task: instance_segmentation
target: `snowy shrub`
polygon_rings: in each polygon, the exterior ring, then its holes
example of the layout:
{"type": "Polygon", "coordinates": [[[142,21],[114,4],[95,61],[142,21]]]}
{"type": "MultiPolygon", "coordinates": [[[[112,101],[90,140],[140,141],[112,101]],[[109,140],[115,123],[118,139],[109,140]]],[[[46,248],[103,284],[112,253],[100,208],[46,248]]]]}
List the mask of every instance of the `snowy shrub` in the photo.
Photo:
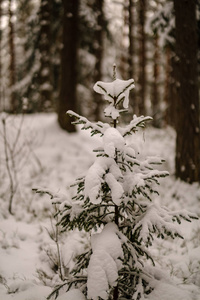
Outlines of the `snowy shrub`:
{"type": "MultiPolygon", "coordinates": [[[[25,124],[25,106],[21,115],[10,115],[4,112],[0,113],[0,150],[1,148],[0,157],[0,179],[1,183],[0,190],[0,199],[5,199],[7,203],[1,203],[1,207],[2,207],[0,215],[6,216],[4,209],[5,205],[7,206],[10,214],[16,214],[18,203],[13,207],[14,198],[17,201],[17,198],[22,199],[24,195],[27,207],[28,206],[27,201],[28,195],[25,195],[24,188],[27,183],[27,178],[29,174],[31,167],[39,172],[43,171],[41,163],[33,150],[36,145],[36,135],[28,124],[25,124]],[[21,192],[23,189],[23,196],[21,192]]],[[[21,214],[21,207],[20,211],[18,216],[22,215],[21,214]]]]}
{"type": "MultiPolygon", "coordinates": [[[[190,214],[185,211],[171,211],[154,203],[157,192],[156,187],[159,183],[159,179],[167,176],[169,172],[156,170],[153,166],[162,164],[163,160],[158,157],[147,157],[143,159],[138,154],[138,146],[134,139],[140,129],[145,127],[145,123],[151,120],[151,117],[138,117],[134,115],[132,121],[126,127],[119,127],[119,116],[128,109],[129,101],[129,91],[135,86],[132,79],[126,81],[116,79],[112,82],[108,83],[98,81],[94,86],[95,91],[103,95],[108,102],[108,105],[104,112],[106,117],[110,117],[110,124],[100,122],[94,123],[72,111],[67,112],[77,120],[73,124],[81,124],[83,129],[91,129],[91,135],[99,134],[102,138],[102,146],[94,150],[97,154],[96,159],[84,177],[78,178],[72,187],[75,191],[74,196],[63,201],[63,196],[59,209],[59,223],[65,231],[72,231],[77,228],[81,231],[88,232],[91,237],[90,242],[90,248],[85,252],[77,256],[75,266],[71,273],[66,280],[67,290],[77,288],[89,299],[95,300],[100,299],[145,299],[145,294],[150,294],[153,288],[151,284],[153,276],[147,266],[147,260],[154,262],[149,249],[155,238],[182,237],[178,225],[182,219],[189,221],[193,218],[196,218],[194,214],[190,214]]],[[[59,296],[58,287],[51,295],[59,296]]],[[[59,203],[59,196],[52,196],[53,200],[59,203]]]]}

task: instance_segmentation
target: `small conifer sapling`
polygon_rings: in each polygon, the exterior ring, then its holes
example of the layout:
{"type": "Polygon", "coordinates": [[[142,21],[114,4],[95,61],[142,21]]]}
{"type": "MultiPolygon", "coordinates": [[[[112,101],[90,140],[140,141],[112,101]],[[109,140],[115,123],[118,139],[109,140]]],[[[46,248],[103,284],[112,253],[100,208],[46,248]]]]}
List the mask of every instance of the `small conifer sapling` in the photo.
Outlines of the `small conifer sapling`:
{"type": "MultiPolygon", "coordinates": [[[[73,186],[75,190],[74,198],[63,201],[60,205],[60,224],[64,230],[70,231],[77,228],[90,234],[91,238],[89,249],[77,257],[76,263],[67,281],[68,291],[72,287],[76,287],[84,294],[86,298],[95,300],[102,299],[131,299],[140,300],[145,299],[145,294],[149,294],[153,290],[151,284],[153,275],[149,273],[146,264],[148,258],[154,264],[149,248],[152,244],[154,237],[164,238],[168,236],[172,238],[182,237],[177,224],[183,219],[190,221],[197,216],[184,211],[173,212],[154,203],[154,196],[157,192],[156,187],[159,183],[159,178],[168,176],[168,172],[154,169],[155,165],[160,165],[164,161],[158,157],[148,157],[142,160],[136,150],[134,143],[130,142],[141,128],[144,128],[146,122],[153,118],[142,116],[138,117],[134,115],[132,121],[124,127],[119,126],[120,115],[127,111],[129,103],[129,91],[134,88],[134,79],[124,80],[116,79],[114,74],[114,80],[108,83],[100,81],[94,85],[94,90],[103,95],[108,104],[104,111],[106,117],[110,119],[109,123],[98,122],[94,123],[72,111],[66,112],[76,120],[73,124],[81,124],[83,129],[90,129],[92,136],[98,134],[102,137],[102,146],[94,150],[96,154],[96,159],[84,176],[77,179],[73,186]]],[[[58,204],[60,198],[56,195],[56,199],[58,204]]]]}

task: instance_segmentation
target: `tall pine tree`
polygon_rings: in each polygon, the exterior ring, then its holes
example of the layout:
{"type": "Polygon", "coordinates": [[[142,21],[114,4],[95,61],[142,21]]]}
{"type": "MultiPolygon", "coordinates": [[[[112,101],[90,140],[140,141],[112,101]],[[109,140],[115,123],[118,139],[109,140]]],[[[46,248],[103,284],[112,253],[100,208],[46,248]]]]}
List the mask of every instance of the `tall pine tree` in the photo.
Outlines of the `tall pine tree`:
{"type": "Polygon", "coordinates": [[[8,19],[9,35],[9,52],[10,56],[9,71],[9,78],[10,98],[10,108],[11,112],[16,113],[18,108],[18,102],[15,93],[14,94],[13,88],[16,82],[16,57],[14,37],[14,26],[13,21],[12,0],[9,0],[8,5],[8,13],[9,21],[8,19]]]}
{"type": "Polygon", "coordinates": [[[38,74],[38,83],[40,94],[40,98],[38,107],[40,111],[45,108],[52,109],[52,92],[53,88],[52,83],[52,73],[51,52],[52,38],[51,27],[52,21],[51,17],[52,1],[48,0],[41,0],[40,5],[39,16],[40,28],[39,37],[39,41],[38,45],[40,56],[40,68],[38,74]]]}
{"type": "Polygon", "coordinates": [[[72,109],[76,110],[77,104],[76,95],[77,73],[76,65],[77,57],[77,50],[78,28],[78,13],[79,1],[67,0],[62,0],[64,12],[63,15],[63,25],[62,42],[61,65],[61,72],[60,91],[57,108],[58,114],[58,121],[61,127],[69,132],[75,132],[75,127],[71,125],[69,117],[66,117],[66,112],[68,109],[72,109]]]}
{"type": "Polygon", "coordinates": [[[176,73],[175,71],[177,92],[178,97],[176,131],[177,131],[176,150],[176,176],[183,180],[191,183],[196,181],[200,183],[200,126],[199,115],[200,111],[199,104],[198,75],[197,68],[198,64],[197,57],[198,46],[197,37],[196,6],[196,1],[194,0],[180,2],[179,0],[174,0],[175,17],[176,53],[176,73]]]}

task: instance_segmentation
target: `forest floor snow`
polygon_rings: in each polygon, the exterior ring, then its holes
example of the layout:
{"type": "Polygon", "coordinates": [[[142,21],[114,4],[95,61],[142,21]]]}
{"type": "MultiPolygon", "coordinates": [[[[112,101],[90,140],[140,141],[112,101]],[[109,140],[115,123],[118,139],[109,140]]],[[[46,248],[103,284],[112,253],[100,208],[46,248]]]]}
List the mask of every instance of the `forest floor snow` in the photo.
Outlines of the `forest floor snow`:
{"type": "MultiPolygon", "coordinates": [[[[61,283],[60,275],[69,272],[73,265],[73,257],[87,244],[86,237],[77,232],[61,234],[59,242],[62,264],[66,269],[58,270],[56,244],[52,238],[56,228],[53,218],[54,208],[47,195],[40,196],[32,191],[33,188],[42,187],[65,193],[75,178],[86,172],[95,159],[95,155],[92,151],[101,142],[98,136],[91,137],[88,131],[78,131],[77,133],[69,134],[59,128],[55,114],[37,114],[26,116],[21,127],[20,137],[17,142],[28,149],[17,153],[15,181],[18,185],[18,189],[13,200],[13,215],[8,214],[8,204],[10,193],[10,184],[6,171],[6,165],[3,157],[4,149],[2,130],[0,132],[0,208],[0,300],[43,300],[50,294],[57,283],[61,283]]],[[[155,267],[149,266],[155,277],[153,292],[144,298],[150,300],[200,300],[200,220],[190,223],[184,222],[180,225],[185,240],[156,240],[154,244],[150,250],[156,263],[155,267]]],[[[155,199],[161,204],[175,210],[183,208],[196,213],[200,216],[200,189],[198,184],[190,185],[174,179],[175,132],[171,128],[155,129],[150,127],[137,137],[132,137],[136,140],[140,151],[145,155],[159,155],[166,160],[163,168],[170,172],[170,176],[161,180],[159,191],[160,195],[155,199]]],[[[20,123],[19,116],[10,121],[8,117],[8,133],[14,126],[15,131],[8,140],[12,145],[12,140],[17,133],[20,123]]],[[[73,297],[69,300],[79,300],[73,297]]]]}

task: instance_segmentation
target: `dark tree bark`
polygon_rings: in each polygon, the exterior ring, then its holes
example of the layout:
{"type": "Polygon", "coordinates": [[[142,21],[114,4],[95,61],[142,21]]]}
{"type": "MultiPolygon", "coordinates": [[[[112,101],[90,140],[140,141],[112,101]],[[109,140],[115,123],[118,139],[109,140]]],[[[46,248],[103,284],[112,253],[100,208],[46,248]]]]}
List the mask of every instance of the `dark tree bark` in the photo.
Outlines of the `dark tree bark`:
{"type": "MultiPolygon", "coordinates": [[[[104,13],[103,9],[104,5],[104,0],[96,0],[94,4],[94,10],[97,16],[97,24],[95,30],[95,39],[94,44],[95,42],[95,48],[94,46],[95,51],[94,56],[95,54],[96,60],[94,74],[94,82],[96,82],[100,80],[102,80],[102,73],[103,53],[103,38],[104,18],[104,13]]],[[[100,117],[101,113],[101,108],[102,98],[100,94],[95,93],[94,98],[95,104],[94,115],[95,121],[97,121],[101,119],[100,117]]]]}
{"type": "Polygon", "coordinates": [[[146,64],[146,36],[145,32],[146,12],[146,0],[140,0],[138,4],[139,4],[139,45],[140,43],[139,50],[139,69],[138,84],[139,88],[138,93],[138,100],[139,114],[141,115],[145,115],[145,107],[146,87],[146,72],[145,68],[146,64]]]}
{"type": "Polygon", "coordinates": [[[48,109],[52,107],[52,83],[51,56],[50,47],[51,49],[51,0],[41,0],[40,5],[40,27],[41,25],[39,40],[40,63],[40,70],[38,76],[39,85],[40,93],[40,101],[38,109],[41,111],[48,109]]]}
{"type": "Polygon", "coordinates": [[[129,34],[127,30],[126,30],[129,26],[129,0],[123,0],[125,1],[121,4],[123,5],[122,12],[123,23],[122,28],[122,33],[120,49],[120,55],[119,64],[117,64],[118,68],[122,78],[126,79],[129,75],[129,71],[128,60],[129,53],[128,52],[129,50],[125,42],[128,38],[129,40],[129,34]]]}
{"type": "Polygon", "coordinates": [[[2,62],[1,55],[2,37],[1,18],[2,20],[2,0],[0,0],[0,112],[1,112],[3,108],[2,99],[2,80],[1,82],[2,74],[2,62]]]}
{"type": "Polygon", "coordinates": [[[152,116],[153,114],[153,125],[156,127],[160,127],[160,106],[159,87],[159,53],[158,42],[158,38],[157,34],[155,34],[154,41],[154,49],[153,64],[154,62],[153,69],[153,80],[151,94],[152,116]]]}
{"type": "Polygon", "coordinates": [[[199,108],[198,85],[197,62],[197,35],[196,12],[196,0],[174,0],[175,18],[175,23],[176,27],[175,31],[176,39],[176,61],[177,95],[178,97],[176,131],[177,131],[176,150],[176,177],[181,179],[190,183],[197,181],[200,181],[200,139],[199,108]]]}
{"type": "Polygon", "coordinates": [[[61,72],[60,93],[58,101],[58,121],[61,127],[69,132],[73,132],[76,130],[74,125],[71,124],[72,119],[67,115],[66,116],[66,111],[70,109],[70,110],[77,111],[76,88],[76,79],[77,49],[77,43],[78,27],[77,29],[78,21],[78,13],[79,1],[69,0],[62,0],[64,10],[63,17],[63,41],[61,57],[61,72]]]}
{"type": "Polygon", "coordinates": [[[10,100],[11,108],[10,108],[13,113],[16,113],[18,109],[18,101],[16,96],[12,89],[13,89],[14,86],[16,82],[16,70],[15,66],[16,62],[15,54],[14,39],[14,32],[13,19],[12,4],[12,0],[9,0],[8,6],[9,22],[8,27],[9,25],[9,51],[10,56],[9,73],[9,78],[10,96],[10,100]]]}
{"type": "MultiPolygon", "coordinates": [[[[128,11],[128,19],[129,35],[129,39],[128,58],[128,78],[132,78],[134,79],[135,74],[134,57],[135,53],[134,40],[134,16],[135,18],[134,11],[134,0],[129,0],[128,11]]],[[[130,104],[133,110],[133,114],[137,114],[137,102],[136,104],[134,93],[132,92],[129,97],[130,104]]]]}
{"type": "Polygon", "coordinates": [[[165,117],[165,123],[175,128],[176,120],[176,113],[177,107],[176,109],[177,101],[177,97],[175,81],[175,73],[174,60],[175,56],[173,51],[168,47],[167,49],[166,47],[166,66],[165,70],[166,76],[165,75],[164,94],[164,101],[166,106],[165,117]]]}
{"type": "Polygon", "coordinates": [[[171,52],[169,48],[170,47],[167,47],[165,53],[165,66],[166,64],[165,71],[164,89],[164,101],[166,108],[165,110],[164,121],[166,125],[171,125],[170,122],[169,106],[170,106],[169,100],[170,95],[169,90],[170,92],[170,78],[171,56],[171,52]]]}
{"type": "Polygon", "coordinates": [[[129,0],[128,12],[129,12],[128,22],[129,32],[129,38],[128,61],[128,68],[129,78],[134,78],[134,64],[133,60],[134,54],[134,34],[133,30],[134,22],[134,5],[133,0],[129,0]]]}

